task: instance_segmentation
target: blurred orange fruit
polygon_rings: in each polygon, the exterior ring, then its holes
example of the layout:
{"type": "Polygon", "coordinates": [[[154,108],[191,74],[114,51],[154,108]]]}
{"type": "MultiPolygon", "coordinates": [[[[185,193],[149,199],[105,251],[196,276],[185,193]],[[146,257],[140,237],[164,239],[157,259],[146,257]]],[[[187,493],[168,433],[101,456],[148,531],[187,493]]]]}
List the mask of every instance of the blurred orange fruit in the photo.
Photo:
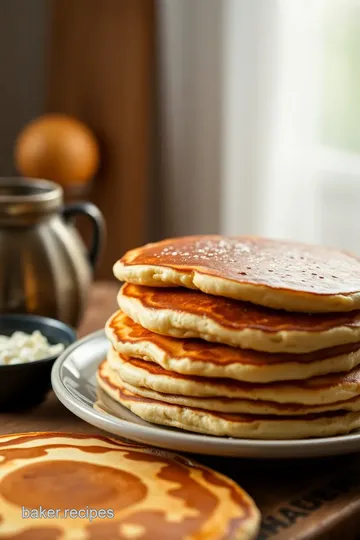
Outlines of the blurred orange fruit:
{"type": "Polygon", "coordinates": [[[99,167],[99,148],[95,137],[89,128],[81,122],[69,116],[60,114],[47,114],[27,124],[18,137],[15,146],[15,164],[20,173],[24,176],[41,178],[55,181],[64,186],[84,184],[91,180],[99,167]]]}

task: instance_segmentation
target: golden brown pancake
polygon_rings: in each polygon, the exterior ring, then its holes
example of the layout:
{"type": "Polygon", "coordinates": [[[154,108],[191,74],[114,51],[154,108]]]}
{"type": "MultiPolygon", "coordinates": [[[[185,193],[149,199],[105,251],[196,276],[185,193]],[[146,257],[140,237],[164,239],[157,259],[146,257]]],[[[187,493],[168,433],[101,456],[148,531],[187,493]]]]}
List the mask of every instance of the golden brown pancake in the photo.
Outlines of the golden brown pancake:
{"type": "Polygon", "coordinates": [[[212,235],[174,238],[143,246],[128,252],[114,265],[114,274],[119,280],[147,286],[181,286],[202,291],[207,293],[250,302],[274,308],[307,312],[333,312],[360,309],[360,260],[353,255],[334,249],[285,241],[254,237],[229,237],[212,235]]]}
{"type": "Polygon", "coordinates": [[[263,401],[258,399],[254,399],[250,393],[249,399],[218,398],[210,397],[190,396],[179,393],[163,393],[150,389],[148,384],[137,386],[129,383],[124,380],[118,372],[111,368],[109,361],[103,361],[99,367],[97,374],[97,379],[99,386],[105,390],[113,399],[118,400],[119,394],[123,388],[142,397],[152,400],[181,406],[218,412],[263,415],[295,416],[343,410],[346,411],[360,411],[360,375],[359,373],[358,391],[356,395],[350,399],[331,403],[312,405],[304,405],[297,403],[277,403],[273,401],[263,401]]]}
{"type": "Polygon", "coordinates": [[[122,380],[136,387],[143,387],[157,392],[175,395],[176,394],[193,397],[204,397],[270,401],[277,403],[284,403],[308,405],[319,405],[330,404],[351,399],[360,395],[360,367],[355,368],[349,372],[319,376],[301,381],[282,381],[263,384],[259,383],[247,383],[224,378],[212,378],[184,375],[165,370],[155,363],[135,358],[127,357],[110,349],[107,356],[109,366],[120,375],[122,380]]]}
{"type": "MultiPolygon", "coordinates": [[[[129,390],[119,384],[116,394],[116,401],[147,422],[163,425],[214,436],[255,439],[298,439],[314,437],[324,437],[344,434],[360,428],[360,413],[356,411],[334,411],[317,414],[311,414],[295,416],[286,416],[224,413],[173,404],[147,398],[129,390]]],[[[102,389],[112,397],[113,389],[102,379],[102,389]]]]}
{"type": "Polygon", "coordinates": [[[0,438],[0,538],[7,539],[59,540],[63,538],[88,538],[92,540],[149,538],[160,539],[204,538],[225,539],[254,539],[257,535],[260,518],[259,512],[251,498],[232,480],[187,458],[163,451],[105,437],[58,433],[31,433],[5,436],[0,438]],[[33,519],[40,510],[59,512],[55,518],[52,513],[45,519],[33,519]],[[26,520],[22,514],[27,511],[26,520]]]}
{"type": "Polygon", "coordinates": [[[118,303],[122,311],[143,327],[160,334],[180,338],[201,338],[208,341],[222,343],[235,347],[270,352],[286,352],[298,354],[360,341],[360,311],[332,314],[308,314],[279,311],[229,299],[180,288],[165,288],[147,287],[126,283],[121,289],[118,296],[118,303]]]}
{"type": "Polygon", "coordinates": [[[209,377],[231,378],[249,382],[266,382],[296,379],[305,379],[319,375],[335,372],[348,371],[360,363],[360,343],[349,344],[304,354],[278,353],[274,354],[231,347],[198,339],[179,339],[154,333],[136,323],[119,310],[110,317],[106,324],[106,334],[112,345],[117,351],[127,356],[145,358],[155,362],[167,370],[188,375],[197,375],[209,377]]]}

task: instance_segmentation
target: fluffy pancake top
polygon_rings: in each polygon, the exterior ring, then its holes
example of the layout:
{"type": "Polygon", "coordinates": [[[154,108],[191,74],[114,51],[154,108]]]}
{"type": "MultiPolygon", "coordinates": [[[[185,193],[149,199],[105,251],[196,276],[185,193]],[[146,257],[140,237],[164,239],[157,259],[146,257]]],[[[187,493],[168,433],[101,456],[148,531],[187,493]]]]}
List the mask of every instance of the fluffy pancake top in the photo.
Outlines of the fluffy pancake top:
{"type": "Polygon", "coordinates": [[[311,333],[321,332],[340,327],[360,328],[360,310],[342,313],[290,313],[286,311],[281,311],[231,299],[202,293],[198,291],[179,288],[164,288],[148,287],[125,283],[120,292],[120,296],[136,299],[146,308],[154,310],[169,310],[177,313],[181,312],[211,319],[222,327],[226,327],[232,330],[240,330],[249,329],[258,330],[268,333],[275,333],[283,331],[297,331],[311,333]]]}
{"type": "MultiPolygon", "coordinates": [[[[279,397],[279,393],[285,392],[288,395],[293,395],[294,401],[299,391],[310,392],[321,402],[323,397],[321,393],[330,390],[338,393],[344,391],[350,394],[343,399],[348,399],[360,394],[360,367],[358,366],[350,371],[341,373],[332,373],[327,375],[323,375],[304,380],[275,381],[264,384],[245,382],[223,378],[210,378],[198,376],[180,374],[175,372],[171,372],[152,362],[136,358],[127,357],[112,350],[109,354],[110,363],[112,368],[121,368],[121,366],[127,364],[136,369],[140,369],[146,372],[149,377],[167,377],[178,381],[185,380],[190,380],[204,385],[207,384],[215,386],[219,388],[234,390],[241,390],[248,393],[249,397],[258,390],[269,390],[273,392],[275,402],[279,397]]],[[[223,395],[227,395],[225,391],[223,395]]]]}
{"type": "MultiPolygon", "coordinates": [[[[348,432],[360,427],[360,416],[358,410],[352,411],[339,410],[301,415],[288,416],[274,415],[218,412],[164,402],[142,396],[126,388],[119,383],[116,386],[116,398],[111,401],[118,402],[146,421],[211,435],[259,439],[296,439],[320,436],[330,436],[348,432]]],[[[107,393],[113,397],[113,392],[105,380],[99,379],[103,389],[107,393]]]]}
{"type": "Polygon", "coordinates": [[[293,353],[300,354],[345,344],[360,342],[360,311],[329,314],[302,314],[257,307],[255,305],[193,291],[182,288],[164,288],[148,287],[125,283],[118,295],[118,304],[122,311],[142,326],[156,333],[177,338],[200,338],[207,341],[221,343],[235,347],[275,353],[293,353]]]}
{"type": "Polygon", "coordinates": [[[114,400],[118,399],[118,393],[124,387],[134,393],[153,400],[220,412],[277,415],[297,415],[326,412],[333,410],[360,410],[360,393],[349,394],[349,398],[344,400],[336,400],[336,392],[333,393],[333,401],[326,402],[321,401],[310,404],[292,401],[275,401],[254,396],[249,392],[248,396],[244,395],[234,399],[229,397],[192,395],[188,393],[183,394],[180,387],[178,392],[161,392],[161,390],[154,389],[149,385],[142,385],[127,379],[126,372],[121,373],[111,367],[109,361],[105,361],[99,367],[97,374],[97,379],[100,385],[105,391],[109,391],[114,400]]]}
{"type": "Polygon", "coordinates": [[[187,359],[193,362],[202,362],[220,365],[236,364],[266,366],[274,364],[286,364],[294,362],[310,363],[351,353],[360,349],[360,343],[351,343],[301,354],[285,353],[270,353],[248,349],[242,349],[216,343],[211,343],[201,339],[181,339],[154,333],[135,322],[119,309],[108,320],[106,324],[106,332],[115,349],[119,346],[120,353],[128,344],[128,351],[132,345],[134,350],[142,350],[135,345],[150,344],[151,348],[143,346],[145,356],[156,349],[168,358],[180,360],[187,359]]]}
{"type": "Polygon", "coordinates": [[[181,285],[232,298],[247,300],[272,307],[280,307],[302,311],[325,311],[331,310],[336,311],[350,310],[360,306],[360,260],[353,255],[334,249],[286,241],[254,237],[228,237],[214,235],[210,236],[194,236],[171,239],[147,245],[127,252],[114,266],[114,274],[121,280],[150,285],[181,285]]]}
{"type": "MultiPolygon", "coordinates": [[[[59,433],[31,433],[0,437],[0,468],[1,486],[0,501],[2,514],[1,525],[8,533],[8,538],[24,537],[39,538],[39,529],[33,526],[34,519],[24,520],[22,516],[22,504],[28,508],[37,508],[46,504],[47,508],[59,508],[63,516],[52,520],[51,526],[56,535],[51,538],[82,537],[90,529],[88,520],[63,519],[64,509],[69,507],[69,492],[73,508],[110,508],[113,512],[112,521],[114,528],[110,538],[134,538],[139,535],[130,533],[140,531],[143,537],[165,538],[206,537],[209,530],[213,531],[217,538],[238,538],[251,539],[257,536],[260,514],[251,498],[232,480],[187,458],[157,449],[148,448],[134,443],[114,440],[106,437],[59,433]]],[[[109,525],[98,523],[94,538],[109,538],[109,525]]]]}

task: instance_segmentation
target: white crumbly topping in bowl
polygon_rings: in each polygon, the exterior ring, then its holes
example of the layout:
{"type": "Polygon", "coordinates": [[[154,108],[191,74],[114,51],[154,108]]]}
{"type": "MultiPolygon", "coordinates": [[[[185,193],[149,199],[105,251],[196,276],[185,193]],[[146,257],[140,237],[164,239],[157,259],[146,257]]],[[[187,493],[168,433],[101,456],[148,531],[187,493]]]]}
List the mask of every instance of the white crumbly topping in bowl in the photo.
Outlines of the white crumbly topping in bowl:
{"type": "Polygon", "coordinates": [[[10,336],[0,335],[0,365],[7,365],[23,363],[27,363],[51,357],[59,354],[64,350],[64,346],[62,343],[51,345],[48,341],[46,337],[42,335],[40,331],[34,331],[31,335],[20,331],[16,331],[10,336]]]}

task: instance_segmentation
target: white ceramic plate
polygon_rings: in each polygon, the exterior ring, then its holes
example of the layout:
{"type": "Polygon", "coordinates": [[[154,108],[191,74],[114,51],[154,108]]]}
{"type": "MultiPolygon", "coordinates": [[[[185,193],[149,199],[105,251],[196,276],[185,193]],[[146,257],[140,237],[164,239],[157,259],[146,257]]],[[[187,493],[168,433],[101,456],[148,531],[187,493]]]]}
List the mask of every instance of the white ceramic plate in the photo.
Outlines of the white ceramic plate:
{"type": "Polygon", "coordinates": [[[52,371],[52,386],[59,400],[73,413],[87,422],[101,429],[118,436],[146,444],[172,450],[202,454],[255,458],[285,458],[327,456],[360,451],[360,432],[336,437],[286,441],[274,440],[258,441],[260,440],[222,438],[192,433],[177,429],[153,425],[140,419],[132,413],[103,394],[104,404],[103,410],[95,409],[96,395],[96,382],[95,377],[97,366],[105,357],[109,344],[103,331],[98,331],[73,344],[57,359],[52,371]],[[116,417],[111,413],[116,411],[116,417]]]}

